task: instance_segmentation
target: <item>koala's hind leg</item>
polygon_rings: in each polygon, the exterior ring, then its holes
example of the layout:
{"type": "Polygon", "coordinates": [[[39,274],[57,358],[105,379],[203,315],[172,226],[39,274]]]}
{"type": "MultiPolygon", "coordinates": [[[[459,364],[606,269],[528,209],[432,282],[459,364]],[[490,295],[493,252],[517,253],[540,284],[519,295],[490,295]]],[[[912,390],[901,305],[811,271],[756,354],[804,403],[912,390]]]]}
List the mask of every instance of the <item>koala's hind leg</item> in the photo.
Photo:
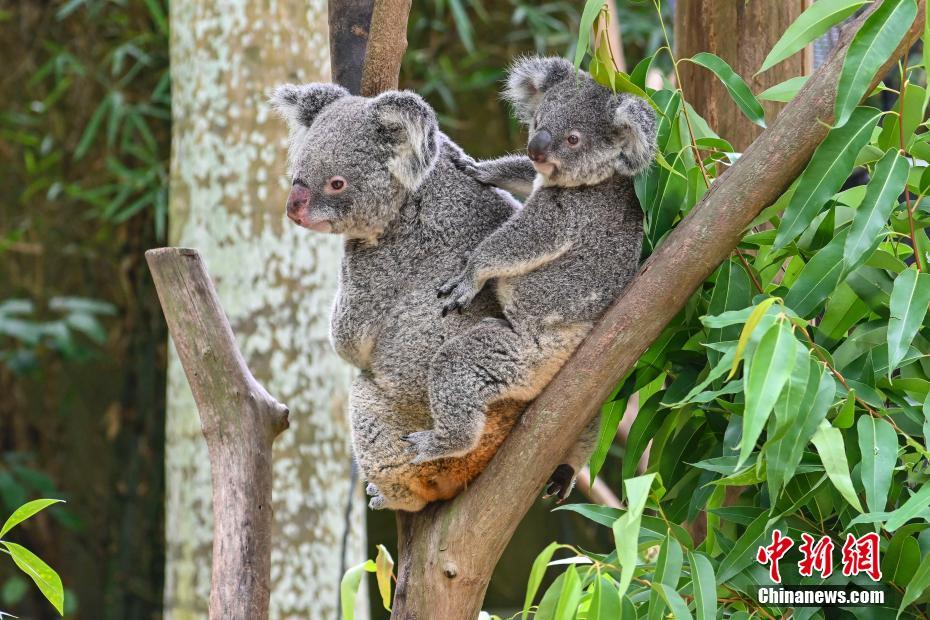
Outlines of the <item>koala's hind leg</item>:
{"type": "Polygon", "coordinates": [[[396,426],[404,419],[393,409],[376,383],[364,375],[355,378],[350,397],[349,406],[352,428],[352,436],[355,455],[369,483],[365,491],[372,497],[368,505],[373,509],[385,508],[397,510],[418,511],[426,504],[426,499],[411,489],[405,482],[414,476],[406,451],[408,444],[400,438],[409,429],[396,426]]]}
{"type": "Polygon", "coordinates": [[[564,462],[558,466],[550,477],[545,492],[546,496],[556,496],[560,502],[568,496],[574,487],[577,474],[587,463],[594,451],[599,434],[601,418],[599,414],[586,426],[581,435],[566,457],[564,462]]]}
{"type": "Polygon", "coordinates": [[[518,333],[505,320],[486,318],[465,333],[445,343],[431,361],[429,390],[433,429],[408,435],[415,454],[414,464],[445,457],[465,455],[476,447],[483,433],[486,413],[490,404],[501,399],[531,401],[548,382],[574,347],[574,343],[567,343],[561,332],[539,335],[518,333]]]}

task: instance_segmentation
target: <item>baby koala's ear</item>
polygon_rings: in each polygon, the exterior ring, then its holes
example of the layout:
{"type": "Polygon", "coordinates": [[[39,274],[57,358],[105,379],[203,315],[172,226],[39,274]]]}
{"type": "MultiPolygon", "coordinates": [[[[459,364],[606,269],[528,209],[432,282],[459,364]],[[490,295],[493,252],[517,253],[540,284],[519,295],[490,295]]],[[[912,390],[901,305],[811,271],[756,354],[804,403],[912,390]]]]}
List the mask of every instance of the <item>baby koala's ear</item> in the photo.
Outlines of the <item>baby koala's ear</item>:
{"type": "Polygon", "coordinates": [[[557,83],[576,74],[576,70],[571,62],[559,57],[524,57],[514,62],[509,69],[506,86],[502,93],[503,98],[513,105],[518,118],[525,123],[529,123],[533,116],[545,91],[557,83]]]}
{"type": "Polygon", "coordinates": [[[272,106],[288,123],[292,130],[300,126],[310,127],[317,116],[327,105],[350,94],[345,88],[334,84],[326,83],[311,83],[305,85],[283,84],[274,89],[269,99],[272,106]]]}
{"type": "Polygon", "coordinates": [[[420,186],[434,166],[438,156],[438,125],[435,112],[419,95],[409,91],[388,91],[371,100],[370,108],[375,119],[384,129],[394,153],[388,164],[388,168],[397,180],[408,190],[414,191],[420,186]]]}
{"type": "Polygon", "coordinates": [[[634,176],[648,169],[655,157],[657,128],[655,112],[648,102],[639,97],[622,93],[616,100],[613,121],[619,140],[621,152],[616,165],[618,173],[628,176],[634,176]]]}

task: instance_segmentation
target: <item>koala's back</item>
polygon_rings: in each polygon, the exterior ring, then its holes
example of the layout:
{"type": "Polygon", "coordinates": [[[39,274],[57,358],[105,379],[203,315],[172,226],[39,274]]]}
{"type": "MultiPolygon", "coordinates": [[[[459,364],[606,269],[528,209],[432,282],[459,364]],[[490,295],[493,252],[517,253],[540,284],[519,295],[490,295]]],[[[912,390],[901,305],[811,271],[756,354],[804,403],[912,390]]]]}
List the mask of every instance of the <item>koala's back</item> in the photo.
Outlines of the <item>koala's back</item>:
{"type": "Polygon", "coordinates": [[[467,313],[442,318],[436,298],[436,289],[462,267],[464,256],[512,215],[517,204],[509,195],[481,184],[464,173],[456,164],[463,156],[457,146],[443,135],[440,155],[435,167],[421,187],[403,207],[398,224],[387,231],[375,246],[367,246],[359,242],[349,242],[344,265],[342,300],[364,307],[354,315],[367,317],[373,322],[366,331],[372,339],[368,366],[380,387],[403,409],[415,418],[411,423],[430,426],[427,387],[429,361],[444,341],[459,334],[486,316],[501,316],[501,309],[492,292],[484,293],[467,313]]]}
{"type": "Polygon", "coordinates": [[[640,258],[643,233],[643,214],[629,177],[617,175],[598,185],[572,187],[541,187],[527,201],[524,215],[549,219],[552,226],[569,227],[572,244],[569,250],[553,261],[524,275],[502,279],[498,284],[498,294],[507,318],[518,327],[522,325],[571,323],[596,321],[620,294],[636,273],[640,258]]]}

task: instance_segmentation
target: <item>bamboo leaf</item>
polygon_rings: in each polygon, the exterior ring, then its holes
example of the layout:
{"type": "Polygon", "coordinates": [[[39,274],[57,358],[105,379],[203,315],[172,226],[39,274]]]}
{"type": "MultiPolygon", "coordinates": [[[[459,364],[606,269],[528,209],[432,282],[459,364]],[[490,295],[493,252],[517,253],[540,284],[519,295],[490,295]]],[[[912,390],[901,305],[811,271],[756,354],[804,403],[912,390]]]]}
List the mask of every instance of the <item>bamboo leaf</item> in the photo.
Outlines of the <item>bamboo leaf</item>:
{"type": "Polygon", "coordinates": [[[652,583],[651,587],[653,591],[658,593],[672,612],[672,616],[678,620],[692,620],[693,617],[690,612],[687,605],[684,600],[678,592],[672,588],[662,583],[652,583]]]}
{"type": "Polygon", "coordinates": [[[926,483],[902,505],[893,511],[880,511],[861,514],[850,521],[847,527],[848,528],[860,523],[868,523],[883,522],[883,528],[890,532],[894,532],[912,518],[930,519],[930,484],[926,483]]]}
{"type": "MultiPolygon", "coordinates": [[[[576,568],[574,565],[570,565],[566,571],[556,609],[553,616],[554,620],[573,620],[579,604],[582,594],[582,590],[581,581],[576,568]]],[[[542,617],[537,614],[537,618],[542,617]]]]}
{"type": "Polygon", "coordinates": [[[844,498],[861,513],[863,509],[854,489],[850,475],[842,434],[840,430],[830,425],[827,421],[823,421],[812,439],[830,480],[844,498]]]}
{"type": "Polygon", "coordinates": [[[792,333],[787,321],[778,321],[770,327],[762,337],[752,357],[748,372],[748,377],[744,384],[745,406],[743,418],[743,433],[740,443],[740,453],[737,466],[741,466],[752,451],[784,386],[788,379],[796,359],[796,350],[797,342],[792,333]]]}
{"type": "Polygon", "coordinates": [[[851,15],[869,0],[820,0],[811,5],[788,27],[764,60],[759,72],[763,72],[801,50],[807,45],[825,33],[833,26],[838,24],[851,15]]]}
{"type": "Polygon", "coordinates": [[[866,19],[850,43],[838,83],[835,107],[836,126],[841,127],[849,121],[857,105],[869,91],[872,82],[880,68],[892,55],[914,21],[917,14],[917,3],[913,0],[884,0],[866,19]]]}
{"type": "Polygon", "coordinates": [[[895,278],[889,305],[890,315],[887,334],[888,348],[888,375],[890,375],[905,356],[926,315],[930,301],[930,274],[920,273],[914,268],[909,268],[895,278]]]}
{"type": "Polygon", "coordinates": [[[554,542],[548,545],[535,559],[531,569],[521,619],[525,620],[529,617],[530,608],[541,583],[547,567],[555,551],[562,546],[554,542]]]}
{"type": "Polygon", "coordinates": [[[580,67],[585,54],[588,50],[594,23],[598,15],[605,4],[605,0],[587,0],[584,7],[579,25],[578,41],[574,58],[574,65],[576,69],[580,67]]]}
{"type": "Polygon", "coordinates": [[[878,110],[868,107],[859,107],[853,111],[847,123],[830,131],[823,142],[816,150],[811,160],[798,180],[798,187],[803,187],[806,191],[796,191],[793,195],[776,234],[774,249],[781,249],[802,233],[810,224],[823,206],[842,186],[851,172],[857,155],[871,137],[872,130],[880,114],[878,110]]]}
{"type": "Polygon", "coordinates": [[[797,279],[785,297],[785,304],[802,317],[811,316],[819,307],[836,289],[848,271],[844,259],[844,248],[848,233],[848,228],[836,236],[824,247],[818,251],[802,269],[797,279]]]}
{"type": "MultiPolygon", "coordinates": [[[[664,584],[674,590],[677,586],[681,573],[683,562],[683,553],[680,545],[668,534],[660,548],[659,555],[657,559],[653,582],[664,584]]],[[[647,620],[662,620],[666,604],[664,598],[659,591],[654,590],[650,594],[647,620]]]]}
{"type": "Polygon", "coordinates": [[[593,592],[588,614],[588,618],[593,619],[601,619],[620,618],[622,613],[619,592],[613,580],[606,575],[597,575],[595,578],[593,592]]]}
{"type": "Polygon", "coordinates": [[[724,60],[713,54],[706,52],[700,52],[690,59],[693,63],[706,68],[713,72],[724,85],[733,100],[750,121],[762,127],[766,127],[764,109],[755,97],[747,84],[724,60]]]}
{"type": "Polygon", "coordinates": [[[602,409],[599,433],[595,449],[591,456],[589,464],[590,477],[593,481],[600,471],[606,459],[609,449],[616,437],[616,433],[626,408],[627,399],[622,399],[609,402],[602,409]]]}

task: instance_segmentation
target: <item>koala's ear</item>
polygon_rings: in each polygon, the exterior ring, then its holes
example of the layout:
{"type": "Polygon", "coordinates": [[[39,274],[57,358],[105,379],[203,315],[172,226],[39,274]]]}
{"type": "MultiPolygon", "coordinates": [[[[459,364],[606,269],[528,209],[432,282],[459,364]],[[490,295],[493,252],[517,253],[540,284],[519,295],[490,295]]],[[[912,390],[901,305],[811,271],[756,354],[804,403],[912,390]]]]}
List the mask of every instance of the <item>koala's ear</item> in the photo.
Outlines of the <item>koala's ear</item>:
{"type": "Polygon", "coordinates": [[[634,176],[648,169],[655,157],[657,128],[655,112],[648,102],[639,97],[622,94],[614,101],[616,106],[613,116],[613,122],[620,141],[621,153],[617,163],[617,172],[627,176],[634,176]]]}
{"type": "Polygon", "coordinates": [[[433,167],[438,157],[438,125],[435,112],[420,96],[408,91],[388,91],[373,99],[370,104],[372,115],[385,131],[394,153],[388,164],[389,169],[398,181],[410,191],[415,191],[422,183],[433,167]]]}
{"type": "Polygon", "coordinates": [[[502,94],[504,99],[513,105],[519,119],[527,123],[531,120],[540,101],[546,90],[561,81],[576,74],[576,70],[571,62],[559,57],[525,57],[514,62],[509,69],[506,86],[502,94]]]}
{"type": "Polygon", "coordinates": [[[304,85],[285,84],[275,88],[270,97],[270,102],[272,106],[288,123],[292,129],[301,125],[307,127],[311,126],[317,115],[329,104],[350,94],[345,88],[334,84],[326,83],[312,83],[304,85]]]}

